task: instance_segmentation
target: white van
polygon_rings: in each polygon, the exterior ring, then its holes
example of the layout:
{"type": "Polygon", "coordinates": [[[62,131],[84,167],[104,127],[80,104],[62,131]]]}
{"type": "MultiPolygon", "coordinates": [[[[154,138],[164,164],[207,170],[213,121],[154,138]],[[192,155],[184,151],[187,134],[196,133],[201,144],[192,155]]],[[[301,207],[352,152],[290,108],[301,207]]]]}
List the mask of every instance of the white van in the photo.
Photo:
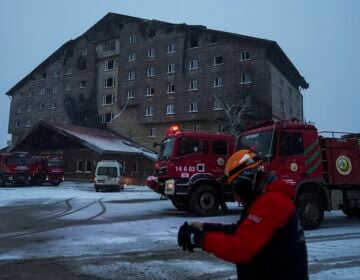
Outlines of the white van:
{"type": "Polygon", "coordinates": [[[119,191],[124,188],[122,181],[123,170],[122,165],[118,162],[114,160],[103,160],[98,162],[96,166],[95,175],[95,183],[94,185],[96,193],[101,190],[109,191],[110,190],[115,191],[119,191]]]}

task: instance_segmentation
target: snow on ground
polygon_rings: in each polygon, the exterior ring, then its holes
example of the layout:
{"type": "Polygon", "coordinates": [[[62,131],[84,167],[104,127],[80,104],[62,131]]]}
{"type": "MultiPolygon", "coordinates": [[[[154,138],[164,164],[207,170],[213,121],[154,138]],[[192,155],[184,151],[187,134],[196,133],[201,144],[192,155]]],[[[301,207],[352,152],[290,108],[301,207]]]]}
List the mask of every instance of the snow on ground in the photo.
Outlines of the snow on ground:
{"type": "MultiPolygon", "coordinates": [[[[160,250],[172,248],[179,250],[177,246],[177,229],[185,220],[197,220],[229,223],[238,221],[238,214],[203,218],[192,217],[185,213],[175,210],[168,200],[159,200],[159,195],[142,186],[126,186],[124,191],[117,193],[95,193],[91,183],[80,183],[66,182],[59,187],[46,186],[17,188],[10,187],[0,188],[0,215],[11,206],[45,204],[54,206],[58,204],[67,205],[67,212],[56,212],[55,217],[61,220],[65,224],[43,232],[34,232],[34,237],[43,238],[42,242],[26,244],[0,253],[0,260],[30,258],[42,258],[58,256],[67,257],[73,257],[120,254],[125,254],[150,250],[160,250]]],[[[342,224],[344,219],[342,212],[336,211],[326,214],[324,225],[321,229],[306,232],[309,265],[316,268],[310,279],[314,280],[325,279],[333,280],[338,279],[346,279],[351,280],[360,279],[360,268],[352,263],[360,263],[360,222],[342,224]]],[[[193,276],[200,275],[205,272],[214,272],[233,269],[233,265],[222,262],[217,263],[192,260],[186,262],[175,259],[170,259],[165,262],[154,260],[141,263],[142,269],[146,268],[148,275],[158,275],[160,280],[171,276],[170,272],[172,266],[183,266],[183,270],[190,270],[193,276]]],[[[94,276],[106,276],[110,279],[115,279],[119,270],[125,267],[135,269],[137,264],[122,262],[105,265],[89,264],[81,268],[94,276]]],[[[52,218],[53,213],[29,213],[39,220],[52,218]]],[[[0,238],[19,233],[1,233],[0,238]]],[[[236,205],[232,203],[231,208],[236,209],[236,205]]]]}

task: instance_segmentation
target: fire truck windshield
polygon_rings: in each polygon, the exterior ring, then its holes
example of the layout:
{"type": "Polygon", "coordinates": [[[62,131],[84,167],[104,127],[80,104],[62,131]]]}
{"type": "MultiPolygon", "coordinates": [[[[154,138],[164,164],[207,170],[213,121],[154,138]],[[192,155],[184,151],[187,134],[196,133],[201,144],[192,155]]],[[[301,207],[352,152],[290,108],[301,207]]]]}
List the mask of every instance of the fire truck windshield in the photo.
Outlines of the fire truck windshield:
{"type": "Polygon", "coordinates": [[[159,158],[159,160],[168,160],[171,156],[173,151],[175,140],[176,138],[174,137],[170,137],[172,138],[168,138],[163,141],[162,141],[160,149],[159,158]]]}
{"type": "Polygon", "coordinates": [[[25,165],[29,164],[30,161],[30,157],[28,156],[11,156],[7,158],[5,162],[7,163],[5,164],[25,165]]]}
{"type": "Polygon", "coordinates": [[[64,164],[63,160],[48,160],[48,167],[63,167],[64,165],[64,164]]]}
{"type": "Polygon", "coordinates": [[[274,144],[275,142],[273,136],[273,131],[262,131],[264,132],[259,132],[251,134],[243,135],[240,138],[240,149],[242,148],[254,150],[261,158],[272,158],[274,150],[274,144]]]}

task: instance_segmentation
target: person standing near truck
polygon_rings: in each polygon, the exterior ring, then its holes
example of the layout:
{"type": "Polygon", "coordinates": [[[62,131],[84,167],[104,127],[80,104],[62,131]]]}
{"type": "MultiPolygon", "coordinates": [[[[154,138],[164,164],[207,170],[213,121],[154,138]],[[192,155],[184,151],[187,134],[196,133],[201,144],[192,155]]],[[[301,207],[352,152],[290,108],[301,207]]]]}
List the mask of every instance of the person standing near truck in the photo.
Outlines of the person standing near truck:
{"type": "Polygon", "coordinates": [[[238,279],[308,280],[307,253],[303,230],[299,223],[293,200],[295,192],[293,187],[278,179],[271,173],[262,172],[259,167],[262,162],[255,153],[248,150],[240,150],[232,155],[228,160],[225,167],[225,180],[234,187],[234,191],[238,201],[245,205],[241,218],[236,224],[218,224],[195,222],[185,223],[180,227],[178,235],[178,245],[184,249],[193,252],[194,248],[200,247],[205,251],[209,252],[222,259],[236,264],[238,279]]]}

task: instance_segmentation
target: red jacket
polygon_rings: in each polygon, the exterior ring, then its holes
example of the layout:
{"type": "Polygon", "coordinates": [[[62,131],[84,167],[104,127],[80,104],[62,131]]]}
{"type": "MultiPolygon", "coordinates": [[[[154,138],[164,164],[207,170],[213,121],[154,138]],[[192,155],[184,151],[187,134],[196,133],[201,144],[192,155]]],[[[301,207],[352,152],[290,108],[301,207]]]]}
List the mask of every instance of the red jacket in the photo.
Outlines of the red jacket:
{"type": "MultiPolygon", "coordinates": [[[[203,250],[210,252],[222,259],[236,264],[247,263],[253,260],[256,255],[265,247],[272,238],[275,232],[279,229],[286,226],[290,217],[295,213],[295,208],[292,201],[294,197],[294,188],[280,180],[276,180],[266,187],[266,192],[255,199],[249,208],[246,217],[235,228],[235,232],[231,234],[226,232],[216,231],[206,232],[202,239],[201,243],[203,250]]],[[[205,232],[207,227],[205,223],[204,227],[205,232]]]]}

